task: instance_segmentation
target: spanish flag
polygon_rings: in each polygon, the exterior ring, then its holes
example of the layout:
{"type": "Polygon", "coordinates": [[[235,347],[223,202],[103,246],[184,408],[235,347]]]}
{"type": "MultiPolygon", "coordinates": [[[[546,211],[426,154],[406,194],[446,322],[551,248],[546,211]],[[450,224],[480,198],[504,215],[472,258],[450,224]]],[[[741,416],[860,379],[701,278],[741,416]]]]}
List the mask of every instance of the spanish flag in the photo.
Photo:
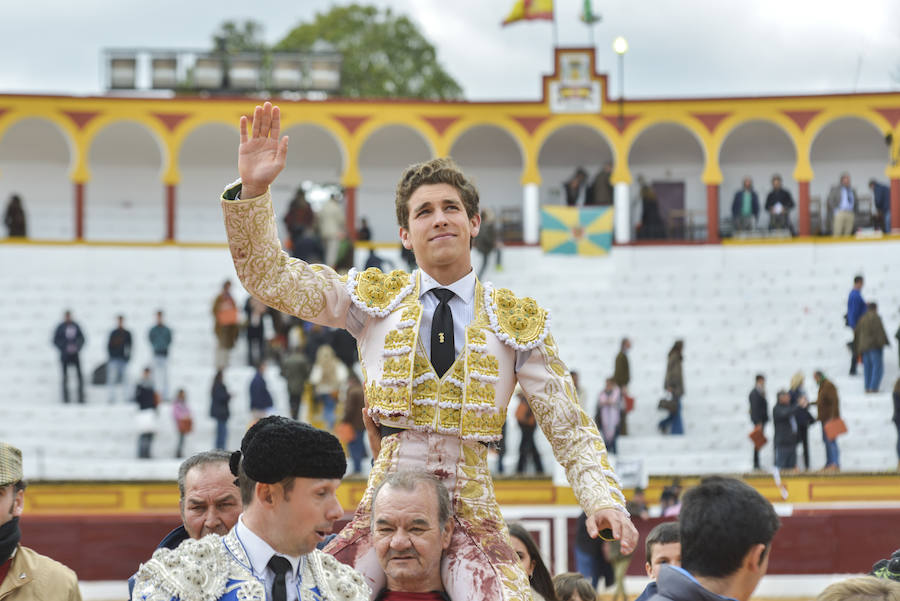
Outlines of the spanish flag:
{"type": "Polygon", "coordinates": [[[553,0],[517,0],[511,11],[502,24],[504,26],[523,20],[553,20],[553,0]]]}

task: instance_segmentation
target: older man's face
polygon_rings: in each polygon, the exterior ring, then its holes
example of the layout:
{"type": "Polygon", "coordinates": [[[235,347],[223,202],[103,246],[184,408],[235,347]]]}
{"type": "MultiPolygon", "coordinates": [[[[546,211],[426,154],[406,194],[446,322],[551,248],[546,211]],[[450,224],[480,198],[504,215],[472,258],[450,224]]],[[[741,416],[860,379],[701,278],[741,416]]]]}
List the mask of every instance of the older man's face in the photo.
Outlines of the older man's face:
{"type": "Polygon", "coordinates": [[[24,490],[16,491],[13,483],[0,487],[0,525],[6,524],[14,518],[21,516],[24,504],[24,490]]]}
{"type": "Polygon", "coordinates": [[[451,518],[442,528],[439,522],[437,496],[430,484],[421,481],[412,492],[387,486],[380,490],[373,506],[372,523],[372,535],[377,558],[385,573],[389,590],[408,592],[425,592],[442,589],[440,568],[442,553],[449,546],[453,527],[451,518]]]}
{"type": "Polygon", "coordinates": [[[223,535],[228,533],[235,524],[242,510],[239,488],[234,484],[234,478],[227,463],[219,462],[198,465],[189,470],[185,477],[185,496],[182,502],[182,515],[184,526],[191,538],[198,539],[212,533],[223,535]]]}

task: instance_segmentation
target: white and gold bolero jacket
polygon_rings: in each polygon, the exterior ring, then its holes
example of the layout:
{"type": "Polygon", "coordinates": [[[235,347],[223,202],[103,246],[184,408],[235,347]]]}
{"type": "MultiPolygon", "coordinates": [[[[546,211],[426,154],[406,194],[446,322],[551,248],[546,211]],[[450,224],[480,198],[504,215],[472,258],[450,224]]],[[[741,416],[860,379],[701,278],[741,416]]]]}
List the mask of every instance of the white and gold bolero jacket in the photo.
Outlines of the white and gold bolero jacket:
{"type": "MultiPolygon", "coordinates": [[[[211,534],[199,540],[191,539],[185,540],[175,549],[157,549],[150,560],[143,564],[135,576],[135,585],[132,597],[135,601],[266,601],[265,583],[254,575],[247,555],[233,528],[226,536],[211,534]]],[[[359,573],[322,551],[314,550],[305,556],[301,564],[298,591],[299,601],[368,601],[371,592],[359,573]]]]}
{"type": "Polygon", "coordinates": [[[474,320],[466,327],[464,345],[450,369],[438,379],[418,336],[422,309],[419,297],[420,274],[396,270],[386,274],[374,268],[341,276],[327,266],[309,264],[288,256],[281,248],[269,192],[256,198],[235,200],[240,184],[234,184],[223,193],[222,203],[230,249],[240,281],[251,294],[272,307],[305,320],[332,327],[347,328],[356,336],[370,414],[382,425],[458,436],[463,439],[488,442],[500,439],[509,400],[518,382],[584,510],[589,513],[612,507],[625,511],[620,485],[608,462],[605,445],[596,427],[577,402],[573,382],[548,330],[549,316],[532,298],[518,298],[508,289],[494,289],[488,284],[476,284],[474,320]],[[362,323],[357,316],[366,315],[362,323]]]}

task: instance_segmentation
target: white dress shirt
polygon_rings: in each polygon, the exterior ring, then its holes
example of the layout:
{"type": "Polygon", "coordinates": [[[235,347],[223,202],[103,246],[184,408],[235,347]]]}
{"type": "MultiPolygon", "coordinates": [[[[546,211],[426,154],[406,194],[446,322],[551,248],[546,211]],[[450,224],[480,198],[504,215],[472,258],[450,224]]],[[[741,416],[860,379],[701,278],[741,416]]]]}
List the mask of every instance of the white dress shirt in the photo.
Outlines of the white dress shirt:
{"type": "Polygon", "coordinates": [[[447,302],[453,318],[454,348],[454,358],[458,355],[465,342],[465,329],[474,319],[476,276],[473,269],[466,276],[447,286],[443,286],[422,270],[419,299],[423,308],[422,317],[420,322],[419,339],[423,345],[427,355],[431,360],[431,337],[433,317],[439,302],[437,296],[430,291],[439,288],[444,288],[451,291],[455,295],[447,302]]]}
{"type": "MultiPolygon", "coordinates": [[[[473,269],[464,277],[447,286],[442,285],[420,268],[421,279],[419,300],[422,305],[422,316],[420,322],[419,339],[430,361],[431,345],[431,329],[434,313],[439,303],[437,297],[429,291],[436,288],[443,288],[453,291],[455,296],[448,302],[454,322],[454,338],[455,356],[458,356],[465,342],[465,329],[475,318],[475,292],[477,279],[473,269]]],[[[370,315],[352,303],[348,312],[347,329],[355,338],[359,338],[365,328],[370,315]]],[[[518,372],[530,356],[531,351],[516,351],[515,371],[518,372]]]]}
{"type": "Polygon", "coordinates": [[[291,557],[278,553],[266,542],[244,524],[241,515],[235,527],[237,537],[243,546],[251,565],[251,569],[255,577],[265,583],[267,600],[272,598],[272,589],[275,577],[274,572],[267,566],[273,555],[278,555],[288,560],[291,565],[291,571],[285,574],[287,601],[299,601],[299,571],[304,557],[291,557]]]}

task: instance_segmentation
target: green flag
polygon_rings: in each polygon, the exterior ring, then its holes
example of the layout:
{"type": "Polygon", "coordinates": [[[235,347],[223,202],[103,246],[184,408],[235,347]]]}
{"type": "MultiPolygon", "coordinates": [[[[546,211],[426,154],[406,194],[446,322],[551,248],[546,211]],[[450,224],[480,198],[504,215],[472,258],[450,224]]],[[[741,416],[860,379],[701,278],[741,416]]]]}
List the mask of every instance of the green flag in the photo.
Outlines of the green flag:
{"type": "Polygon", "coordinates": [[[581,16],[581,20],[585,23],[589,25],[593,24],[602,20],[599,14],[594,13],[592,6],[592,0],[584,0],[583,6],[583,10],[581,16]]]}

